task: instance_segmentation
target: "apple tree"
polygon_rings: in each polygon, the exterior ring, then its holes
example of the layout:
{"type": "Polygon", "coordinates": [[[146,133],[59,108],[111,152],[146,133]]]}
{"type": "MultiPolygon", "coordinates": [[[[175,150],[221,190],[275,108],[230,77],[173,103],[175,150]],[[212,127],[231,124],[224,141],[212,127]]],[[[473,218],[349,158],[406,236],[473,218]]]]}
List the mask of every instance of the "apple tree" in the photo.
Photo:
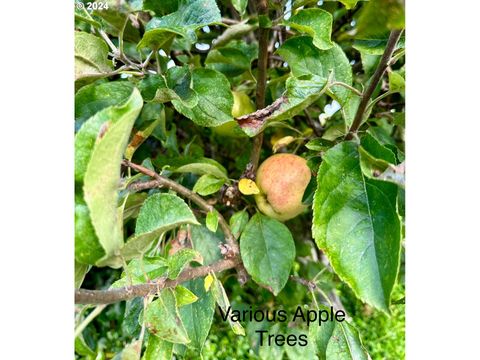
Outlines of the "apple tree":
{"type": "Polygon", "coordinates": [[[291,0],[107,0],[100,2],[75,2],[75,345],[76,358],[95,359],[244,359],[334,359],[402,358],[404,354],[404,216],[405,161],[404,148],[405,60],[404,5],[402,0],[341,1],[291,0]],[[291,314],[308,310],[312,314],[344,314],[345,319],[319,324],[291,314]]]}

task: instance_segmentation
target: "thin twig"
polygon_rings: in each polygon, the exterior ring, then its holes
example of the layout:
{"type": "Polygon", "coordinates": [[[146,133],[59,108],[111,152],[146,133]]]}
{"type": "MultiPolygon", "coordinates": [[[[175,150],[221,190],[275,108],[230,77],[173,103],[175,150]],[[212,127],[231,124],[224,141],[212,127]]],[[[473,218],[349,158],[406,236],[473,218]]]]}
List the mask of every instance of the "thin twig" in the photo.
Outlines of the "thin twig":
{"type": "Polygon", "coordinates": [[[379,64],[375,72],[372,77],[368,86],[365,90],[362,97],[357,111],[351,127],[346,137],[347,141],[348,140],[352,139],[358,130],[362,123],[366,108],[375,89],[384,74],[397,43],[402,33],[402,30],[392,30],[389,37],[386,47],[379,64]]]}
{"type": "Polygon", "coordinates": [[[323,135],[322,133],[323,128],[320,123],[318,123],[312,119],[306,108],[304,111],[304,113],[308,124],[313,131],[317,137],[321,137],[323,135]]]}
{"type": "Polygon", "coordinates": [[[174,287],[181,283],[197,278],[205,276],[211,272],[218,273],[236,267],[241,261],[237,258],[235,259],[224,259],[210,265],[193,268],[188,268],[181,273],[175,280],[170,280],[163,278],[143,284],[126,287],[103,290],[91,290],[81,289],[75,290],[75,304],[108,304],[131,299],[137,297],[142,297],[155,294],[161,289],[174,287]]]}

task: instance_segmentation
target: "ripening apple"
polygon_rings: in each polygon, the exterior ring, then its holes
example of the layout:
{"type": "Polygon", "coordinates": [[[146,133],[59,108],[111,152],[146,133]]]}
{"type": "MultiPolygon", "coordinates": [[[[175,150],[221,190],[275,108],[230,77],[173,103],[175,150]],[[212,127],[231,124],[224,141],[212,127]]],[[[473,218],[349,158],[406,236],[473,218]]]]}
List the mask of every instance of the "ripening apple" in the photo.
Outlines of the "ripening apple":
{"type": "Polygon", "coordinates": [[[307,206],[302,204],[302,199],[306,188],[311,178],[311,173],[306,160],[299,156],[291,154],[275,154],[264,161],[259,167],[256,176],[256,184],[260,191],[255,197],[257,205],[261,212],[268,216],[281,221],[285,221],[295,217],[307,209],[307,206]]]}
{"type": "MultiPolygon", "coordinates": [[[[256,110],[248,95],[244,92],[232,91],[234,102],[232,110],[232,116],[236,118],[253,112],[256,110]]],[[[214,128],[214,132],[221,136],[232,137],[246,137],[247,135],[243,132],[238,124],[235,120],[233,120],[228,122],[214,128]]]]}

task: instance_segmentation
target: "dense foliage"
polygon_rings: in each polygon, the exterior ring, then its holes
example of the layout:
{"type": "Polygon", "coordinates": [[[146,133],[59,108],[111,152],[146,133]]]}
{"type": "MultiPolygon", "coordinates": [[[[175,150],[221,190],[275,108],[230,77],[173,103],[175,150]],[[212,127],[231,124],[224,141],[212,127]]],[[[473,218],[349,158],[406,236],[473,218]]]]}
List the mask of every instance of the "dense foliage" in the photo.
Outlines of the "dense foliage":
{"type": "Polygon", "coordinates": [[[404,359],[404,148],[405,106],[404,5],[402,0],[340,1],[277,0],[110,0],[96,3],[75,2],[75,265],[76,311],[75,352],[78,359],[285,359],[404,359]],[[299,311],[345,312],[346,320],[322,323],[291,316],[299,311]],[[300,157],[277,157],[277,167],[256,177],[259,165],[276,153],[296,154],[300,157]],[[264,318],[254,320],[225,316],[233,310],[262,311],[264,318]],[[273,343],[262,345],[260,334],[275,335],[273,343]],[[282,312],[287,319],[266,320],[282,312]]]}

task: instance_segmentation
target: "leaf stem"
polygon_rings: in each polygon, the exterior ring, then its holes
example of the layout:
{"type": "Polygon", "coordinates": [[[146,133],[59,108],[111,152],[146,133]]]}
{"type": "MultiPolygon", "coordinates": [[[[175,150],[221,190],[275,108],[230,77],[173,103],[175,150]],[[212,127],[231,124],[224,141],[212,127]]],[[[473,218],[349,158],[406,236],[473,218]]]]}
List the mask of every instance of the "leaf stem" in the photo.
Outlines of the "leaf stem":
{"type": "Polygon", "coordinates": [[[345,83],[337,81],[335,81],[330,84],[331,88],[333,86],[341,86],[350,90],[356,94],[357,95],[361,97],[363,96],[363,93],[357,89],[352,86],[349,85],[345,83]]]}
{"type": "MultiPolygon", "coordinates": [[[[94,318],[100,314],[107,305],[106,304],[102,304],[102,305],[97,306],[82,322],[75,330],[74,337],[75,338],[81,334],[86,327],[94,318]]],[[[78,291],[77,289],[76,292],[78,291]]]]}
{"type": "Polygon", "coordinates": [[[359,106],[352,124],[346,138],[348,140],[352,139],[356,133],[363,122],[363,118],[367,108],[368,103],[376,87],[384,74],[397,43],[401,35],[403,30],[392,30],[389,37],[386,47],[379,64],[368,85],[362,96],[359,106]]]}

